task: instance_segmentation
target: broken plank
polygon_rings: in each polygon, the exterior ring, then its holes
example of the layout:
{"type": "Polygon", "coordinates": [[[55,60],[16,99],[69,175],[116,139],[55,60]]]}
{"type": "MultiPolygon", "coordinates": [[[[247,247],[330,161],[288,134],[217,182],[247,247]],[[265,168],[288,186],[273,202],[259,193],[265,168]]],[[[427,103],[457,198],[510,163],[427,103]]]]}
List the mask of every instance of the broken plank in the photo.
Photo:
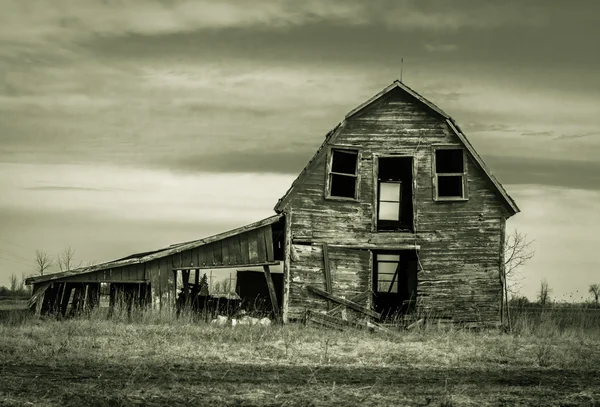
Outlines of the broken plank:
{"type": "Polygon", "coordinates": [[[342,304],[349,308],[379,320],[382,316],[378,313],[349,300],[336,296],[316,287],[312,286],[305,286],[309,291],[315,294],[337,303],[342,304]]]}
{"type": "MultiPolygon", "coordinates": [[[[371,291],[367,291],[357,295],[357,296],[351,298],[350,301],[355,302],[357,302],[368,298],[371,293],[369,292],[371,291]]],[[[347,307],[343,304],[339,304],[327,312],[328,315],[333,315],[338,312],[347,307]]]]}

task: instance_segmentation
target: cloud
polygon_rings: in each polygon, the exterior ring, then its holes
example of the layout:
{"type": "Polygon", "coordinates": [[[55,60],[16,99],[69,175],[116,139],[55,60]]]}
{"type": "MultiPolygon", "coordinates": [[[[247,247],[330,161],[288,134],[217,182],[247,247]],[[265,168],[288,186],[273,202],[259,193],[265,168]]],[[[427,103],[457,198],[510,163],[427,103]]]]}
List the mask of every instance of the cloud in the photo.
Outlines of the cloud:
{"type": "Polygon", "coordinates": [[[528,132],[522,132],[521,134],[522,136],[531,137],[548,137],[553,135],[555,133],[551,131],[530,131],[528,132]]]}
{"type": "Polygon", "coordinates": [[[425,43],[425,49],[430,52],[440,52],[444,53],[451,52],[455,51],[459,49],[458,45],[454,44],[431,44],[427,43],[426,45],[425,43]]]}
{"type": "Polygon", "coordinates": [[[85,187],[63,186],[56,186],[51,185],[47,186],[43,186],[27,187],[23,188],[24,190],[41,191],[103,191],[106,189],[94,188],[85,187]]]}
{"type": "Polygon", "coordinates": [[[374,25],[383,24],[390,28],[406,31],[419,30],[456,30],[462,27],[488,29],[503,25],[537,25],[545,22],[545,9],[525,6],[515,3],[482,3],[474,6],[465,4],[448,6],[445,2],[437,1],[422,2],[390,0],[378,0],[375,4],[354,0],[350,1],[334,0],[323,2],[319,0],[296,1],[245,1],[223,0],[218,2],[203,0],[178,0],[170,2],[155,0],[134,0],[126,2],[83,0],[76,3],[66,0],[58,0],[48,3],[42,0],[23,2],[19,0],[5,0],[3,4],[3,12],[0,18],[0,35],[16,49],[23,43],[34,44],[44,40],[76,40],[91,36],[125,36],[131,34],[158,35],[199,30],[252,27],[272,30],[285,29],[291,26],[308,25],[318,22],[347,25],[374,25]]]}
{"type": "Polygon", "coordinates": [[[489,165],[493,172],[503,184],[513,184],[517,185],[534,184],[543,186],[558,187],[586,190],[600,191],[600,163],[596,161],[582,161],[559,159],[538,158],[530,156],[526,157],[494,156],[490,155],[484,157],[485,162],[489,165]]]}
{"type": "Polygon", "coordinates": [[[584,138],[594,137],[600,135],[600,131],[592,131],[590,132],[576,133],[566,134],[562,134],[554,138],[554,140],[570,140],[584,138]]]}

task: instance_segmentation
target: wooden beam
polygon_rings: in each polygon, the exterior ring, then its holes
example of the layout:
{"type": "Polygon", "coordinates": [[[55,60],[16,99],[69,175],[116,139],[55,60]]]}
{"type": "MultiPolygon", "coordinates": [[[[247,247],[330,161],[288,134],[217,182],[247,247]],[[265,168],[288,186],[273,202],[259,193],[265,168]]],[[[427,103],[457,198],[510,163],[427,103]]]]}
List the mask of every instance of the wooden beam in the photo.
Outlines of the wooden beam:
{"type": "Polygon", "coordinates": [[[274,315],[275,320],[279,322],[280,320],[280,315],[276,292],[275,288],[270,271],[269,265],[264,265],[263,267],[266,280],[268,288],[274,315]]]}
{"type": "Polygon", "coordinates": [[[278,265],[281,263],[278,261],[274,261],[272,262],[264,262],[244,264],[220,265],[215,265],[196,267],[178,267],[174,270],[187,270],[206,269],[229,268],[250,267],[269,266],[278,265]]]}
{"type": "MultiPolygon", "coordinates": [[[[323,242],[322,248],[324,263],[325,284],[326,290],[329,294],[333,294],[332,282],[330,266],[329,262],[328,249],[328,244],[323,242]]],[[[331,301],[328,301],[328,309],[332,308],[331,307],[331,301]]]]}
{"type": "MultiPolygon", "coordinates": [[[[361,293],[351,298],[350,301],[355,302],[357,302],[366,299],[370,296],[371,292],[370,291],[366,291],[366,292],[361,293]]],[[[329,315],[333,315],[345,308],[346,308],[346,306],[342,304],[338,304],[338,305],[331,309],[326,313],[329,315]]]]}
{"type": "Polygon", "coordinates": [[[292,210],[291,203],[289,209],[284,214],[285,218],[284,239],[284,254],[283,258],[284,262],[283,267],[283,284],[282,307],[282,319],[283,323],[287,323],[289,320],[288,316],[289,308],[289,299],[291,276],[291,272],[290,268],[292,239],[291,234],[291,222],[292,210]]]}
{"type": "Polygon", "coordinates": [[[309,291],[315,294],[337,303],[342,304],[347,307],[371,317],[375,318],[379,320],[382,316],[380,314],[367,308],[355,303],[355,302],[330,294],[323,290],[313,286],[305,286],[309,291]]]}

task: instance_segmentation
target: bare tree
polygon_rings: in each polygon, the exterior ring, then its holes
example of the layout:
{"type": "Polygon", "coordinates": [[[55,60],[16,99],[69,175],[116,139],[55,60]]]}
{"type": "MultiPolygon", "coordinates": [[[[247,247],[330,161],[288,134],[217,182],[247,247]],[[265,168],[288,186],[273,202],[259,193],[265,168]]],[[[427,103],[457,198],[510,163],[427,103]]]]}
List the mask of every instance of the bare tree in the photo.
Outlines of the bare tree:
{"type": "Polygon", "coordinates": [[[502,304],[501,308],[503,313],[506,312],[506,319],[508,323],[508,328],[511,329],[511,324],[510,311],[508,297],[509,292],[514,295],[518,290],[519,284],[522,279],[520,272],[521,267],[534,257],[535,252],[532,248],[533,240],[529,240],[526,234],[522,234],[518,230],[514,230],[511,234],[506,237],[504,244],[504,262],[500,275],[502,287],[502,304]]]}
{"type": "Polygon", "coordinates": [[[70,246],[61,251],[57,256],[57,263],[61,271],[69,271],[75,268],[79,267],[80,264],[75,267],[73,261],[75,251],[70,246]]]}
{"type": "Polygon", "coordinates": [[[546,279],[543,279],[540,284],[540,290],[538,294],[538,299],[541,305],[544,306],[549,302],[550,302],[550,295],[552,291],[552,289],[550,288],[546,279]]]}
{"type": "Polygon", "coordinates": [[[599,303],[600,293],[600,284],[594,283],[596,284],[590,284],[589,289],[589,293],[593,295],[596,305],[600,304],[599,303]]]}
{"type": "Polygon", "coordinates": [[[50,268],[53,262],[46,252],[38,250],[36,250],[35,255],[35,260],[37,267],[37,272],[38,274],[43,276],[45,271],[49,268],[50,268]]]}
{"type": "Polygon", "coordinates": [[[10,291],[14,294],[16,294],[18,290],[18,279],[16,275],[16,274],[12,273],[9,280],[10,284],[10,291]]]}

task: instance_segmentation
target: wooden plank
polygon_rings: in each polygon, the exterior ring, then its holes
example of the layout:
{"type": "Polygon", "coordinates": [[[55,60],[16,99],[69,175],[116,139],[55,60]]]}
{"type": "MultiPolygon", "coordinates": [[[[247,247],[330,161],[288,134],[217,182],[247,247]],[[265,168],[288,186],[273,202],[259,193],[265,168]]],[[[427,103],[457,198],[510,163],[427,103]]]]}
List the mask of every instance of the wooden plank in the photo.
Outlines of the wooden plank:
{"type": "Polygon", "coordinates": [[[273,310],[274,317],[276,321],[280,322],[280,311],[277,299],[275,287],[272,278],[269,266],[265,265],[263,267],[266,280],[269,291],[270,298],[273,310]]]}
{"type": "Polygon", "coordinates": [[[338,297],[323,290],[319,288],[312,286],[305,286],[309,291],[315,294],[337,303],[342,304],[349,308],[379,320],[382,316],[380,314],[374,311],[368,309],[356,303],[346,299],[338,297]]]}
{"type": "Polygon", "coordinates": [[[250,263],[249,239],[249,233],[245,233],[239,236],[240,242],[240,248],[242,259],[242,263],[250,263]]]}
{"type": "MultiPolygon", "coordinates": [[[[327,243],[323,243],[322,245],[324,270],[325,284],[326,291],[330,294],[333,294],[332,281],[330,265],[329,260],[328,247],[327,243]]],[[[331,301],[328,300],[328,310],[330,310],[332,305],[331,301]]]]}
{"type": "Polygon", "coordinates": [[[328,244],[323,242],[322,246],[323,254],[324,269],[325,279],[325,283],[326,291],[331,294],[333,294],[332,282],[331,271],[329,261],[328,244]]]}
{"type": "Polygon", "coordinates": [[[284,254],[283,258],[284,262],[283,269],[283,275],[282,318],[283,323],[287,323],[289,320],[289,308],[290,286],[291,278],[290,274],[291,250],[292,243],[291,232],[291,217],[292,209],[290,204],[289,210],[288,208],[285,213],[284,242],[284,254]]]}
{"type": "MultiPolygon", "coordinates": [[[[365,299],[368,299],[371,294],[369,290],[351,298],[350,301],[355,302],[361,301],[365,299]]],[[[339,304],[331,309],[326,313],[329,315],[333,315],[347,307],[345,305],[341,304],[339,304]]]]}
{"type": "Polygon", "coordinates": [[[217,269],[224,268],[247,267],[258,267],[267,265],[272,266],[279,265],[281,261],[275,261],[271,262],[267,262],[249,263],[244,263],[232,265],[204,266],[206,267],[185,267],[179,268],[176,270],[183,270],[206,269],[217,269]]]}
{"type": "Polygon", "coordinates": [[[208,265],[207,261],[207,247],[209,246],[198,247],[198,266],[199,266],[203,267],[208,265]]]}
{"type": "Polygon", "coordinates": [[[230,238],[226,239],[221,242],[222,262],[223,265],[228,265],[232,264],[230,255],[229,246],[229,239],[230,238]]]}
{"type": "Polygon", "coordinates": [[[248,236],[248,243],[249,247],[248,251],[249,255],[249,262],[254,263],[259,263],[260,261],[259,255],[258,252],[258,244],[256,236],[256,234],[253,230],[252,232],[247,234],[248,236]]]}
{"type": "Polygon", "coordinates": [[[266,260],[269,261],[274,261],[274,245],[273,240],[272,227],[270,226],[266,226],[268,227],[263,228],[264,233],[264,237],[266,249],[267,256],[266,260]]]}
{"type": "Polygon", "coordinates": [[[216,266],[223,266],[223,262],[222,241],[217,241],[211,244],[212,247],[213,263],[216,266]]]}
{"type": "Polygon", "coordinates": [[[267,259],[267,255],[265,242],[264,233],[263,229],[258,229],[254,231],[256,243],[257,245],[258,261],[260,262],[268,260],[267,259]]]}
{"type": "Polygon", "coordinates": [[[241,243],[241,236],[237,235],[231,238],[233,243],[233,249],[235,253],[235,258],[236,264],[239,264],[244,263],[242,252],[241,243]]]}

